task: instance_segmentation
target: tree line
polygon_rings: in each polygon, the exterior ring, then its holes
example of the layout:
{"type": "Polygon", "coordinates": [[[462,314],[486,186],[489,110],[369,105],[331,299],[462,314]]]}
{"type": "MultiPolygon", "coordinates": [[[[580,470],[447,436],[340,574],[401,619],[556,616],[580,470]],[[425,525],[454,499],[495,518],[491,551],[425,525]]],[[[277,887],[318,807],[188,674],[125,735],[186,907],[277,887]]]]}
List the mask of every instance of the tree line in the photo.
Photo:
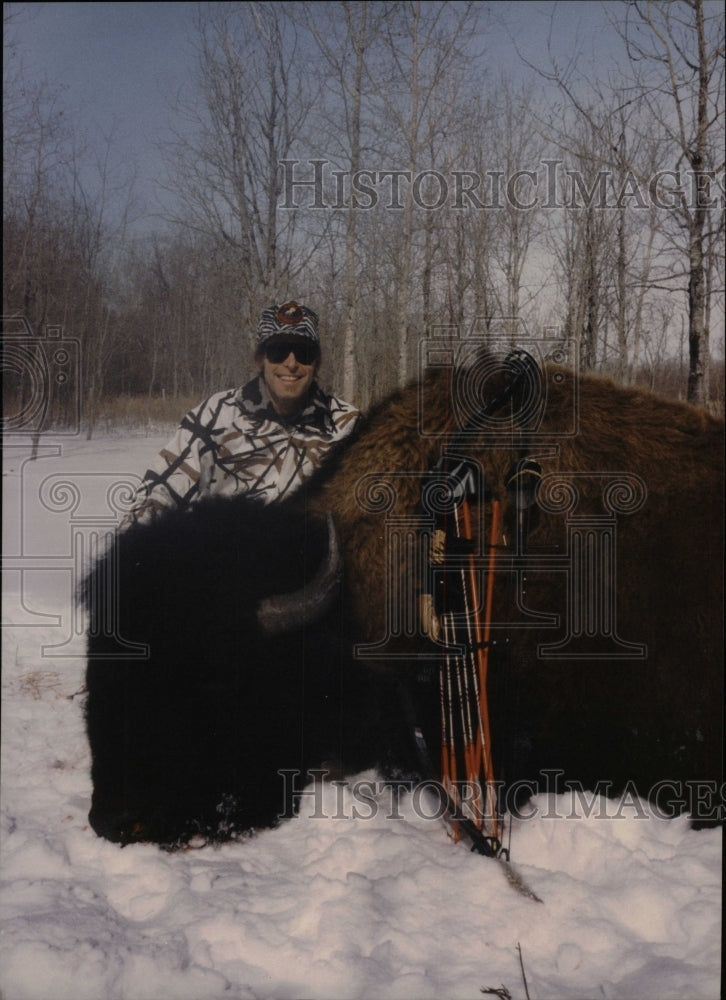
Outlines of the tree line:
{"type": "MultiPolygon", "coordinates": [[[[195,25],[195,78],[169,112],[170,131],[164,142],[166,214],[138,227],[133,182],[112,134],[87,150],[69,124],[61,94],[48,83],[27,81],[19,67],[21,52],[5,47],[3,315],[25,318],[50,381],[57,361],[41,335],[50,324],[80,348],[71,374],[89,435],[108,395],[200,398],[247,378],[260,308],[292,296],[317,308],[325,331],[323,380],[363,408],[417,374],[432,345],[445,346],[453,359],[473,341],[532,343],[540,354],[706,404],[724,397],[709,331],[723,323],[724,247],[724,48],[722,8],[705,0],[608,4],[610,41],[618,44],[619,64],[584,65],[578,52],[494,78],[486,66],[491,9],[471,2],[322,3],[232,3],[200,5],[195,25]]],[[[12,408],[29,389],[17,363],[3,365],[12,408]]]]}

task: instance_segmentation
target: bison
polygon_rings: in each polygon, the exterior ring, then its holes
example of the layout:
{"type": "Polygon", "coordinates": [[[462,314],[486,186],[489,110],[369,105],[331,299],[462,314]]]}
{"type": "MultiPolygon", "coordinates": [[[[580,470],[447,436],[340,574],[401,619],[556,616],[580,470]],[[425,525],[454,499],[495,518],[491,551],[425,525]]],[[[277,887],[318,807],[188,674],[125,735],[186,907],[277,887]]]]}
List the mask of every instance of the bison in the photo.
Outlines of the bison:
{"type": "Polygon", "coordinates": [[[723,690],[722,649],[723,423],[697,408],[558,367],[535,370],[524,356],[490,359],[474,373],[443,367],[377,405],[353,440],[293,498],[275,508],[257,508],[236,500],[210,502],[122,536],[92,577],[90,592],[104,597],[90,621],[87,714],[95,784],[91,822],[97,832],[121,843],[138,838],[178,843],[198,832],[218,838],[272,823],[285,811],[278,772],[335,763],[335,774],[375,765],[412,774],[423,765],[410,736],[414,719],[433,748],[438,741],[438,643],[418,620],[418,596],[459,564],[455,552],[433,571],[425,558],[437,520],[459,502],[451,469],[463,464],[476,484],[471,558],[482,575],[492,559],[483,539],[495,501],[503,510],[503,529],[496,545],[489,700],[496,776],[509,788],[528,794],[553,780],[611,793],[628,790],[671,811],[689,810],[699,823],[720,819],[723,690]],[[331,511],[343,556],[343,589],[330,610],[315,598],[312,616],[293,617],[290,631],[267,635],[264,597],[300,589],[328,550],[326,522],[331,511]],[[108,589],[119,596],[115,628],[103,628],[108,589]],[[118,643],[148,645],[151,658],[124,656],[118,643]],[[526,504],[519,486],[523,470],[534,480],[526,504]]]}

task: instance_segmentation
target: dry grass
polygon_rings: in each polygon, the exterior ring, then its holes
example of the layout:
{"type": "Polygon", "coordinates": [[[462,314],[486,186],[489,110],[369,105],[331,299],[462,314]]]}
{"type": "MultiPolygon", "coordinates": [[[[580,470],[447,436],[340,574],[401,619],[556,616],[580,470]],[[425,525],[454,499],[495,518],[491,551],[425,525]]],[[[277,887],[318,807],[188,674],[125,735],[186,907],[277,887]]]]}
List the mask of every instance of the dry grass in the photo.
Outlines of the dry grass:
{"type": "MultiPolygon", "coordinates": [[[[99,405],[94,424],[94,432],[112,434],[116,432],[125,433],[132,431],[150,433],[164,432],[177,426],[184,415],[192,408],[201,402],[202,397],[156,397],[123,395],[104,397],[99,405]]],[[[2,411],[8,428],[17,433],[23,433],[16,416],[23,413],[22,401],[11,393],[4,393],[2,411]]],[[[51,431],[68,427],[63,417],[51,410],[44,416],[42,430],[51,431]]],[[[88,428],[88,414],[83,412],[81,419],[81,432],[88,428]]],[[[36,421],[30,421],[25,432],[31,435],[36,429],[36,421]]]]}
{"type": "Polygon", "coordinates": [[[193,407],[199,404],[200,398],[182,397],[115,396],[104,398],[100,404],[96,424],[96,428],[110,431],[143,429],[147,432],[163,431],[177,426],[184,415],[193,407]]]}
{"type": "Polygon", "coordinates": [[[149,422],[160,423],[178,423],[182,416],[201,401],[197,398],[175,397],[118,396],[104,398],[100,407],[102,419],[117,423],[136,424],[149,422]]]}

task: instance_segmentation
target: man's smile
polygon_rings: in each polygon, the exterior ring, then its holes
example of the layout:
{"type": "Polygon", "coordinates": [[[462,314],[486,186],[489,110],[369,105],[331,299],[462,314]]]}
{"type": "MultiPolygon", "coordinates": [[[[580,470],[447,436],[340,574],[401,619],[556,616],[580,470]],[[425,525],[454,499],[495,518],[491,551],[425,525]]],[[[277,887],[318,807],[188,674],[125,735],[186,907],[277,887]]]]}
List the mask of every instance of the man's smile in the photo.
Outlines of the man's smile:
{"type": "Polygon", "coordinates": [[[263,376],[274,408],[282,414],[290,415],[303,407],[314,378],[317,367],[317,361],[308,364],[298,361],[291,346],[288,356],[282,360],[270,361],[264,354],[258,361],[258,367],[263,376]]]}

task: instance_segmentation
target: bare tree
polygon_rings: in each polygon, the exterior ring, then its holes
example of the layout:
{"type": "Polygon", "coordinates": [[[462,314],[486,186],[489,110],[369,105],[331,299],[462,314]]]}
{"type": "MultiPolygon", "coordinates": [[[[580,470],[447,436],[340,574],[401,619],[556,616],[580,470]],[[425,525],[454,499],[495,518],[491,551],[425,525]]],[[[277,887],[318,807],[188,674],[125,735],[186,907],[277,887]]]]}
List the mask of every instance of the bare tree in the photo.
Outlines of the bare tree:
{"type": "Polygon", "coordinates": [[[532,178],[543,156],[543,143],[533,126],[531,108],[535,98],[535,86],[530,82],[516,90],[506,76],[501,81],[495,95],[496,115],[490,135],[496,135],[499,154],[498,171],[506,181],[504,192],[499,192],[497,208],[499,219],[499,238],[493,242],[491,251],[504,280],[500,309],[501,316],[510,322],[510,330],[515,336],[523,309],[534,290],[528,295],[524,286],[527,258],[542,227],[542,208],[539,200],[533,196],[532,178]]]}
{"type": "Polygon", "coordinates": [[[703,0],[680,0],[676,3],[633,3],[621,30],[645,106],[678,152],[677,166],[684,160],[689,166],[690,177],[678,200],[678,213],[685,233],[688,262],[689,371],[688,380],[688,400],[704,404],[708,395],[709,331],[706,321],[707,309],[706,260],[712,235],[708,229],[709,209],[713,207],[712,189],[714,174],[723,171],[723,80],[724,58],[723,10],[707,18],[703,0]]]}
{"type": "MultiPolygon", "coordinates": [[[[45,82],[31,84],[18,77],[12,81],[6,80],[4,90],[3,175],[3,215],[4,225],[3,258],[3,303],[5,312],[22,312],[35,330],[41,328],[48,320],[55,304],[55,283],[58,267],[56,239],[61,221],[59,207],[67,191],[67,165],[72,137],[65,122],[60,94],[45,82]]],[[[62,322],[62,317],[51,316],[54,322],[62,322]]]]}
{"type": "MultiPolygon", "coordinates": [[[[724,170],[724,53],[723,10],[715,5],[707,8],[702,0],[636,0],[611,7],[613,27],[623,42],[627,64],[619,68],[614,83],[592,79],[591,73],[578,73],[576,57],[562,67],[553,57],[549,71],[537,70],[559,86],[577,115],[600,133],[599,162],[607,169],[626,169],[641,184],[662,213],[661,231],[671,243],[674,255],[667,280],[661,272],[656,281],[671,289],[687,292],[689,358],[688,399],[703,404],[707,399],[709,350],[707,270],[715,241],[723,241],[723,216],[713,195],[714,178],[724,170]],[[646,131],[660,138],[660,163],[657,175],[645,176],[637,159],[625,156],[621,145],[607,140],[613,133],[613,121],[622,121],[623,107],[637,111],[628,118],[626,129],[646,131]]],[[[561,134],[560,142],[567,146],[567,135],[561,134]]]]}
{"type": "MultiPolygon", "coordinates": [[[[364,166],[366,134],[370,135],[371,106],[364,89],[369,82],[365,72],[372,47],[380,37],[381,27],[389,13],[387,7],[362,0],[325,5],[305,4],[304,24],[312,36],[330,80],[334,98],[330,114],[331,134],[327,140],[333,142],[340,165],[340,177],[347,175],[348,185],[364,166]]],[[[359,286],[360,262],[358,246],[358,212],[350,202],[343,211],[344,259],[341,278],[344,291],[342,330],[342,393],[345,398],[353,398],[356,390],[357,347],[359,328],[359,286]]]]}
{"type": "Polygon", "coordinates": [[[128,238],[128,228],[133,208],[134,173],[118,162],[115,152],[117,147],[114,135],[110,133],[96,147],[95,163],[91,166],[75,156],[69,164],[70,186],[69,217],[71,226],[70,243],[75,249],[78,269],[73,287],[66,285],[66,314],[69,328],[81,341],[83,352],[83,406],[87,438],[91,438],[94,432],[109,373],[115,362],[121,339],[121,327],[114,303],[118,286],[118,276],[128,238]]]}
{"type": "MultiPolygon", "coordinates": [[[[388,130],[381,138],[381,148],[387,150],[389,163],[397,153],[408,183],[401,185],[397,221],[391,244],[396,293],[394,325],[398,347],[398,383],[404,383],[409,376],[412,357],[411,332],[411,311],[415,269],[415,238],[419,217],[415,183],[419,173],[432,169],[432,162],[446,153],[447,127],[457,115],[466,62],[462,46],[474,30],[479,13],[473,4],[422,3],[415,0],[395,5],[394,15],[386,21],[387,46],[384,61],[368,67],[380,109],[380,122],[388,130]]],[[[395,172],[394,163],[388,168],[395,172]]]]}
{"type": "MultiPolygon", "coordinates": [[[[109,358],[114,329],[109,306],[112,295],[114,256],[123,244],[133,181],[127,174],[119,181],[113,161],[113,140],[108,136],[95,164],[90,161],[87,145],[69,126],[61,93],[46,82],[26,80],[20,68],[10,80],[6,76],[4,151],[6,169],[4,175],[3,310],[6,315],[24,316],[35,336],[43,336],[47,325],[61,328],[65,336],[81,342],[81,368],[73,371],[84,380],[67,385],[67,391],[84,403],[84,416],[91,435],[109,358]]],[[[50,419],[63,419],[63,414],[49,413],[50,419]]],[[[51,401],[56,392],[48,385],[51,401]]]]}
{"type": "Polygon", "coordinates": [[[181,206],[174,220],[200,234],[234,257],[237,267],[236,287],[227,293],[238,302],[235,326],[251,329],[260,307],[284,292],[300,270],[301,247],[296,240],[294,212],[278,213],[278,201],[283,185],[280,161],[289,157],[296,138],[302,133],[310,107],[294,25],[285,15],[284,6],[267,2],[211,6],[198,17],[198,74],[194,94],[174,109],[179,120],[174,141],[165,145],[171,186],[181,197],[181,206]]]}

